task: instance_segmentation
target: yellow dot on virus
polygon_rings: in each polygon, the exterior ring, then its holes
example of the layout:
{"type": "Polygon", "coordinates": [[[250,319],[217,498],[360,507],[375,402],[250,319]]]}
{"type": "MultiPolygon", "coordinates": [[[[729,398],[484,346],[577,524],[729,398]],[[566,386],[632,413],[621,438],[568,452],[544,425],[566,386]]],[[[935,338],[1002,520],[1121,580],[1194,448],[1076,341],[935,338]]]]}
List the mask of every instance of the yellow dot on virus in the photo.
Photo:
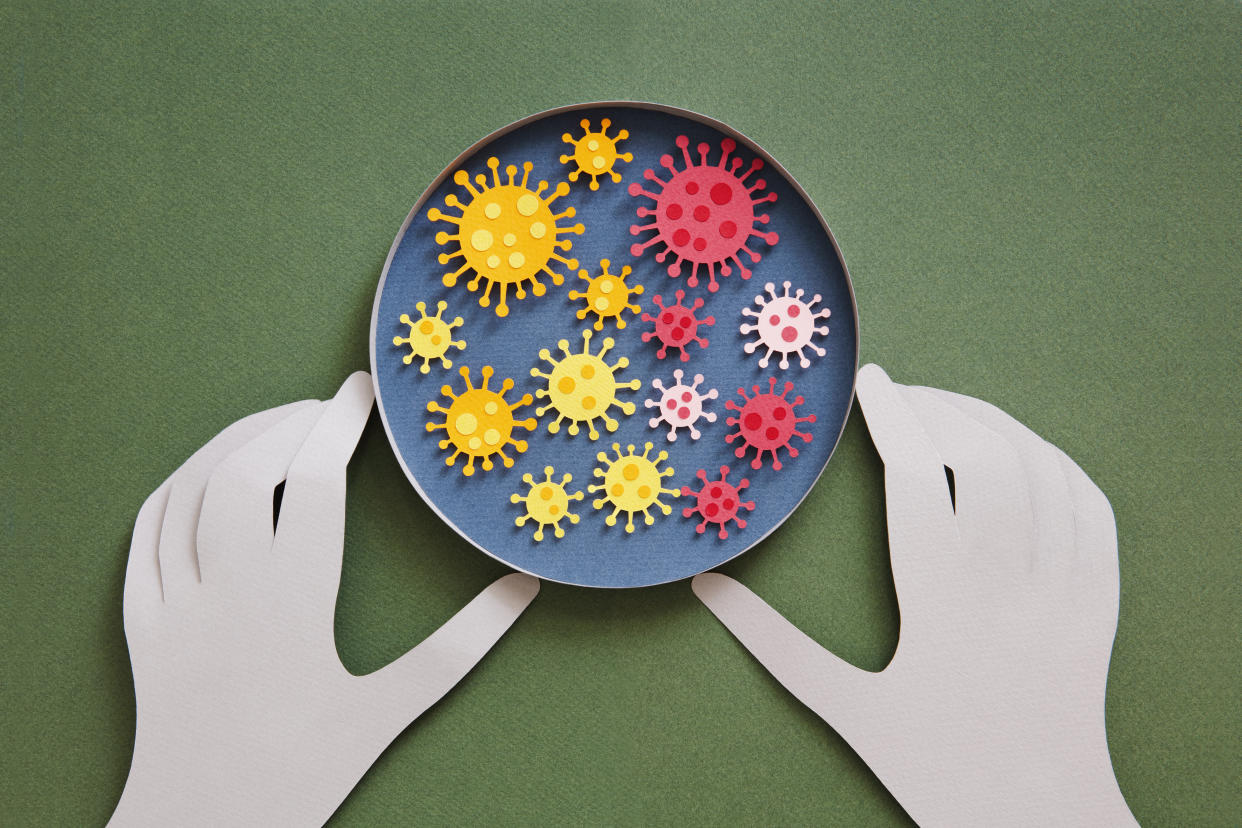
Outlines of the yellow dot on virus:
{"type": "Polygon", "coordinates": [[[584,119],[579,123],[586,134],[576,140],[568,133],[562,134],[562,140],[574,147],[573,155],[561,155],[560,160],[563,164],[573,162],[577,167],[568,174],[569,181],[574,182],[583,172],[591,177],[590,190],[598,190],[599,186],[597,179],[606,174],[610,176],[614,183],[621,181],[622,176],[612,168],[618,160],[630,162],[633,157],[631,153],[619,153],[616,146],[619,142],[628,138],[628,132],[623,129],[614,137],[610,137],[606,134],[611,123],[609,119],[602,119],[600,131],[592,133],[589,120],[584,119]]]}
{"type": "Polygon", "coordinates": [[[452,401],[446,409],[434,400],[427,404],[428,412],[445,414],[444,422],[427,422],[426,431],[444,430],[447,436],[439,441],[439,449],[453,449],[453,453],[445,460],[446,466],[453,466],[460,455],[467,454],[467,461],[461,472],[468,477],[474,475],[476,458],[485,471],[493,469],[492,455],[498,455],[507,469],[515,461],[503,452],[511,445],[517,454],[527,450],[527,441],[515,439],[512,434],[516,428],[535,430],[536,421],[533,417],[518,421],[515,416],[516,409],[531,403],[533,398],[528,393],[511,406],[503,397],[515,385],[512,379],[504,378],[499,391],[490,390],[487,385],[494,372],[491,366],[481,368],[482,382],[478,387],[472,386],[469,367],[462,366],[458,371],[465,381],[466,390],[457,395],[449,385],[442,386],[440,393],[452,401]]]}
{"type": "Polygon", "coordinates": [[[486,162],[492,173],[490,187],[486,175],[478,174],[473,183],[465,170],[458,170],[453,177],[454,182],[468,191],[470,200],[464,203],[453,193],[445,197],[445,205],[462,210],[460,215],[451,215],[433,207],[427,213],[429,220],[457,224],[457,234],[440,231],[436,236],[437,244],[456,248],[439,255],[441,265],[456,264],[457,269],[443,275],[443,283],[452,288],[463,273],[473,271],[466,288],[475,293],[483,286],[478,303],[483,307],[491,307],[493,287],[498,287],[495,313],[502,318],[509,313],[508,297],[511,287],[517,300],[526,298],[526,282],[535,296],[543,296],[547,288],[538,280],[545,274],[558,286],[563,283],[564,275],[552,269],[561,265],[576,269],[577,260],[560,256],[558,251],[567,252],[573,245],[569,239],[556,239],[559,234],[581,234],[585,230],[581,223],[566,227],[557,226],[557,221],[575,216],[573,206],[556,215],[551,208],[552,201],[570,192],[568,183],[560,182],[546,199],[542,196],[549,183],[541,180],[533,190],[527,186],[533,163],[524,162],[521,180],[516,180],[517,166],[506,166],[507,183],[501,183],[498,158],[492,157],[486,162]]]}
{"type": "Polygon", "coordinates": [[[602,330],[605,318],[613,318],[618,329],[623,329],[627,326],[622,314],[627,310],[637,314],[641,309],[638,305],[629,303],[630,297],[641,295],[644,290],[642,285],[627,286],[625,279],[631,272],[630,266],[623,266],[620,275],[609,274],[610,261],[606,259],[600,259],[601,275],[593,278],[589,276],[587,269],[579,270],[578,278],[589,283],[586,291],[570,290],[569,299],[586,299],[586,307],[579,309],[576,316],[580,320],[585,319],[590,312],[596,314],[597,318],[594,324],[595,331],[602,330]]]}
{"type": "Polygon", "coordinates": [[[594,476],[602,479],[602,483],[589,485],[588,490],[602,495],[593,501],[592,508],[599,510],[611,504],[613,511],[605,520],[608,526],[616,526],[618,513],[627,512],[625,532],[634,532],[634,516],[642,512],[645,525],[650,526],[655,522],[650,510],[652,506],[656,507],[666,516],[672,511],[672,507],[660,501],[660,495],[679,496],[681,490],[662,488],[662,478],[674,476],[673,468],[659,468],[669,455],[662,450],[653,461],[649,456],[654,444],[647,442],[641,455],[636,454],[634,444],[629,445],[626,454],[622,454],[619,444],[614,443],[612,447],[617,457],[611,459],[606,452],[598,452],[597,459],[601,465],[594,470],[594,476]]]}
{"type": "Polygon", "coordinates": [[[421,318],[414,320],[407,314],[401,314],[400,323],[410,327],[409,337],[394,336],[393,341],[394,346],[409,345],[411,352],[403,357],[404,364],[409,365],[416,357],[423,359],[419,371],[424,374],[429,373],[431,361],[438,359],[444,369],[450,368],[453,362],[445,356],[450,346],[462,351],[467,346],[464,340],[452,340],[452,330],[463,325],[463,318],[457,317],[450,323],[443,320],[442,315],[448,304],[444,301],[438,301],[436,316],[427,316],[425,303],[420,301],[415,306],[421,318]]]}
{"type": "Polygon", "coordinates": [[[559,417],[547,426],[550,433],[558,433],[562,420],[569,420],[568,433],[573,436],[579,432],[579,422],[586,422],[591,441],[599,438],[594,421],[598,418],[602,418],[608,431],[616,431],[620,423],[608,415],[607,410],[615,405],[627,416],[634,412],[636,406],[630,402],[621,402],[615,394],[621,389],[638,390],[642,384],[638,379],[623,382],[616,380],[616,372],[628,366],[630,361],[624,356],[611,366],[602,358],[616,344],[612,338],[605,338],[598,354],[590,354],[591,331],[583,331],[584,344],[582,353],[570,353],[568,340],[560,340],[558,346],[565,356],[559,360],[553,359],[548,349],[540,350],[539,357],[553,365],[550,373],[543,373],[537,368],[531,368],[531,375],[548,380],[548,387],[536,392],[538,397],[548,399],[548,404],[536,409],[536,417],[554,408],[559,417]]]}
{"type": "Polygon", "coordinates": [[[523,475],[523,481],[531,489],[524,495],[515,492],[510,498],[512,504],[524,503],[526,512],[514,520],[517,526],[522,527],[530,520],[538,524],[534,534],[534,541],[542,541],[545,527],[552,526],[557,539],[563,537],[566,531],[558,524],[566,517],[573,525],[580,521],[579,515],[569,512],[570,501],[581,501],[585,497],[581,491],[570,493],[567,488],[572,479],[570,473],[563,474],[560,483],[553,481],[554,470],[551,465],[544,468],[545,480],[536,482],[530,473],[523,475]]]}

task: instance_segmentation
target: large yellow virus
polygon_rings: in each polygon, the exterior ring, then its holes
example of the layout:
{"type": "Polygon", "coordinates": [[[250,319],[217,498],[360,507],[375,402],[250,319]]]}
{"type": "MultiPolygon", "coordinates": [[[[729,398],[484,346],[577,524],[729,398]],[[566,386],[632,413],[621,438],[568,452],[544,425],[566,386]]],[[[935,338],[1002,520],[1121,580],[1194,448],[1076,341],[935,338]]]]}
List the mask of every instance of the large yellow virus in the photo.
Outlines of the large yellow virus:
{"type": "Polygon", "coordinates": [[[499,392],[488,389],[488,383],[494,372],[491,366],[481,368],[482,382],[478,387],[472,386],[469,367],[463,366],[458,370],[466,384],[466,390],[459,395],[455,395],[451,386],[443,385],[440,392],[452,401],[446,409],[435,401],[427,403],[428,411],[446,414],[443,423],[428,422],[426,431],[444,430],[447,436],[439,441],[439,449],[453,449],[453,453],[445,460],[446,466],[453,466],[459,455],[466,454],[467,461],[461,472],[466,476],[473,476],[475,460],[479,459],[485,471],[493,469],[492,455],[498,455],[507,468],[515,461],[504,453],[505,447],[512,446],[517,454],[526,452],[527,442],[513,438],[514,429],[520,427],[530,431],[536,427],[536,419],[517,420],[514,415],[515,410],[532,402],[532,395],[526,394],[511,406],[503,396],[515,386],[512,379],[504,378],[499,392]]]}
{"type": "Polygon", "coordinates": [[[568,518],[571,524],[577,524],[581,518],[576,514],[569,512],[570,501],[581,501],[585,497],[581,491],[570,493],[566,487],[572,480],[572,475],[564,473],[559,483],[553,480],[554,468],[548,465],[544,470],[545,479],[537,482],[530,473],[523,474],[523,482],[530,487],[527,494],[513,493],[510,498],[513,504],[524,503],[526,513],[514,520],[519,528],[531,520],[537,524],[533,537],[536,542],[544,540],[544,528],[551,526],[557,539],[563,537],[566,531],[559,525],[562,519],[568,518]]]}
{"type": "Polygon", "coordinates": [[[617,457],[611,458],[604,452],[598,453],[597,460],[604,466],[594,469],[594,477],[603,478],[603,483],[590,485],[587,490],[601,493],[600,497],[593,501],[593,508],[599,510],[610,504],[614,511],[604,520],[608,526],[616,525],[619,512],[627,512],[625,532],[634,532],[634,516],[642,512],[645,525],[650,526],[655,521],[649,510],[654,506],[667,516],[673,508],[659,500],[661,495],[680,496],[680,490],[662,488],[662,478],[674,476],[673,468],[660,469],[660,465],[668,458],[667,452],[661,451],[653,461],[649,456],[654,444],[647,442],[641,455],[636,454],[634,444],[629,445],[626,454],[622,454],[619,444],[614,443],[612,447],[617,457]]]}
{"type": "Polygon", "coordinates": [[[637,314],[641,309],[637,304],[630,304],[630,297],[641,295],[644,290],[643,286],[638,284],[631,286],[624,281],[632,269],[628,266],[623,266],[619,275],[609,274],[610,260],[600,259],[601,275],[594,277],[589,276],[588,271],[584,269],[578,271],[578,278],[587,282],[589,287],[584,291],[570,290],[569,299],[586,299],[586,307],[579,310],[576,317],[580,320],[585,319],[588,314],[593,313],[597,316],[594,326],[595,330],[602,330],[605,319],[610,318],[614,320],[618,329],[625,329],[626,323],[622,316],[626,310],[637,314]]]}
{"type": "Polygon", "coordinates": [[[548,387],[536,392],[538,397],[549,399],[548,404],[536,409],[536,416],[542,416],[553,408],[557,413],[557,419],[548,425],[548,431],[554,434],[559,431],[563,420],[569,420],[568,433],[575,436],[579,431],[579,422],[586,423],[591,441],[599,438],[594,421],[598,418],[602,418],[608,431],[616,431],[619,422],[608,415],[607,410],[615,405],[627,416],[634,412],[636,406],[631,402],[621,402],[615,394],[621,389],[638,390],[642,383],[637,379],[624,382],[616,380],[616,372],[628,366],[629,360],[623,356],[610,366],[602,357],[616,344],[612,338],[605,338],[598,354],[590,353],[591,331],[583,330],[583,349],[581,353],[570,353],[568,340],[559,340],[558,346],[565,356],[560,361],[553,359],[548,349],[540,349],[539,358],[553,364],[550,373],[543,373],[537,368],[531,368],[531,375],[548,380],[548,387]]]}
{"type": "Polygon", "coordinates": [[[424,374],[429,373],[431,361],[438,359],[445,370],[452,366],[452,361],[445,356],[450,346],[462,351],[467,346],[464,340],[452,340],[452,330],[463,325],[463,319],[459,316],[450,323],[441,318],[448,304],[444,301],[438,301],[436,316],[429,316],[426,311],[426,304],[420,301],[415,306],[421,318],[414,320],[407,314],[401,314],[400,323],[409,326],[410,332],[407,337],[394,336],[393,341],[394,346],[408,345],[411,352],[403,356],[403,363],[409,365],[416,357],[423,359],[419,371],[424,374]]]}
{"type": "Polygon", "coordinates": [[[513,164],[506,167],[507,183],[502,183],[498,170],[499,160],[493,156],[486,162],[492,173],[491,187],[483,173],[476,175],[474,186],[465,170],[456,171],[452,180],[470,193],[470,200],[464,205],[454,193],[445,197],[445,205],[461,209],[461,216],[448,215],[433,207],[427,213],[429,220],[450,222],[458,226],[458,233],[437,232],[436,243],[442,245],[456,243],[457,249],[439,256],[440,263],[446,265],[458,258],[463,259],[457,270],[444,274],[443,283],[451,288],[465,271],[471,270],[475,273],[466,286],[473,293],[485,284],[479,303],[483,307],[490,307],[492,287],[499,286],[495,313],[502,318],[509,313],[508,292],[511,286],[517,299],[526,298],[525,282],[530,282],[534,296],[542,296],[547,290],[538,278],[546,273],[558,287],[563,283],[563,275],[552,269],[554,261],[576,269],[577,260],[560,256],[557,251],[569,251],[573,243],[568,239],[556,239],[559,234],[584,232],[582,223],[569,227],[559,227],[556,221],[576,215],[573,206],[558,214],[553,213],[550,204],[570,191],[568,183],[560,182],[548,198],[541,197],[548,184],[541,180],[533,191],[527,185],[533,163],[525,162],[520,182],[515,182],[517,169],[513,164]]]}
{"type": "Polygon", "coordinates": [[[603,118],[599,132],[591,131],[589,119],[584,119],[579,123],[586,134],[576,140],[568,133],[563,133],[562,140],[575,148],[573,154],[561,155],[560,160],[563,164],[573,162],[577,167],[567,175],[571,182],[577,181],[580,175],[585,174],[591,176],[590,189],[594,191],[599,189],[598,177],[608,174],[614,183],[620,182],[622,178],[621,174],[613,169],[618,160],[630,162],[633,157],[631,153],[619,153],[617,147],[619,142],[628,138],[628,132],[623,129],[614,137],[608,137],[607,131],[612,121],[603,118]]]}

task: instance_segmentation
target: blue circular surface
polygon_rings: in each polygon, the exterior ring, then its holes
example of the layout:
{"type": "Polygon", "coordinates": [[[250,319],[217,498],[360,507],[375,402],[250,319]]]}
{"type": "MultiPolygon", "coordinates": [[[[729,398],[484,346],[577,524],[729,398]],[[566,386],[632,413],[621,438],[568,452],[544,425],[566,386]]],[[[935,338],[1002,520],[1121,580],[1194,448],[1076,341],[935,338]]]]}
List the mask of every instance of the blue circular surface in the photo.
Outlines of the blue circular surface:
{"type": "Polygon", "coordinates": [[[810,201],[769,156],[738,133],[693,113],[635,104],[610,104],[568,108],[538,115],[493,134],[459,157],[419,199],[396,239],[380,281],[371,328],[372,367],[382,419],[397,456],[415,488],[444,519],[475,546],[515,568],[551,580],[584,586],[631,587],[664,583],[706,571],[747,550],[779,526],[800,503],[821,474],[840,435],[852,401],[857,361],[857,316],[847,271],[826,225],[810,201]],[[560,287],[544,275],[545,296],[509,299],[510,315],[501,319],[466,288],[471,272],[447,288],[441,278],[457,266],[440,264],[437,256],[456,247],[437,243],[436,234],[454,227],[427,217],[433,207],[456,215],[444,202],[451,193],[468,203],[470,194],[452,180],[455,170],[489,174],[487,158],[499,158],[502,181],[506,165],[533,162],[530,185],[546,179],[545,198],[574,168],[559,158],[573,151],[561,135],[581,136],[584,117],[597,129],[603,117],[630,134],[618,147],[634,159],[614,165],[624,178],[617,184],[605,175],[594,192],[583,175],[552,205],[557,213],[573,205],[576,215],[557,224],[583,223],[583,235],[567,235],[579,268],[556,267],[565,277],[560,287]],[[635,209],[654,206],[652,200],[627,193],[631,181],[659,190],[642,176],[649,167],[668,180],[659,158],[669,153],[684,167],[676,139],[687,135],[696,164],[698,142],[710,144],[709,163],[718,163],[722,139],[733,138],[745,172],[756,155],[766,163],[747,183],[761,176],[778,200],[756,206],[771,217],[764,230],[780,234],[775,246],[752,236],[749,247],[762,255],[748,281],[734,269],[715,293],[687,286],[688,263],[676,279],[654,258],[661,244],[631,256],[631,245],[651,234],[630,235],[631,224],[649,224],[635,209]],[[529,393],[535,400],[515,415],[530,418],[547,400],[534,397],[548,382],[530,374],[552,368],[538,356],[545,348],[558,355],[557,340],[569,339],[571,351],[582,351],[582,330],[592,331],[591,352],[608,336],[617,341],[606,360],[630,359],[617,380],[642,380],[639,391],[619,390],[618,399],[636,404],[632,416],[610,409],[620,426],[592,441],[585,428],[572,437],[566,428],[548,433],[556,411],[539,416],[535,432],[515,431],[529,446],[523,454],[507,450],[515,465],[463,476],[464,455],[450,468],[444,461],[453,451],[438,447],[444,431],[426,431],[427,422],[444,422],[444,415],[427,412],[429,401],[448,406],[440,386],[465,389],[459,369],[466,365],[476,386],[483,366],[495,368],[494,389],[503,377],[515,380],[508,401],[529,393]],[[605,525],[612,504],[594,509],[597,454],[651,442],[675,473],[662,482],[667,489],[702,488],[695,472],[703,468],[714,481],[721,466],[730,467],[729,481],[750,480],[742,498],[755,503],[744,529],[730,523],[728,539],[719,539],[714,523],[698,534],[699,516],[683,517],[683,508],[696,506],[695,496],[662,497],[672,513],[653,508],[654,524],[647,527],[639,514],[633,533],[625,532],[625,512],[614,526],[605,525]],[[575,316],[585,303],[568,295],[586,287],[577,269],[598,275],[600,259],[610,259],[614,275],[628,264],[634,271],[625,280],[646,290],[632,301],[654,314],[656,294],[671,304],[678,289],[707,302],[699,314],[715,316],[715,326],[699,329],[711,342],[705,350],[690,346],[688,363],[678,360],[676,350],[659,360],[657,341],[641,341],[653,325],[630,313],[624,331],[607,319],[603,331],[593,331],[594,314],[581,321],[575,316]],[[830,334],[813,339],[828,352],[803,369],[795,357],[783,371],[777,357],[761,369],[762,349],[747,355],[743,346],[757,337],[739,330],[767,284],[787,282],[823,299],[830,334]],[[769,457],[757,471],[750,466],[755,450],[736,458],[726,400],[743,401],[738,390],[760,384],[766,392],[770,377],[794,383],[798,417],[815,415],[815,424],[799,424],[814,437],[809,444],[795,439],[798,457],[779,451],[783,469],[775,470],[769,457]],[[716,422],[698,421],[702,437],[693,441],[684,429],[669,443],[664,423],[653,429],[643,401],[660,397],[651,380],[670,386],[678,367],[720,394],[705,404],[716,422]],[[454,366],[419,373],[420,360],[402,362],[410,348],[392,343],[410,330],[399,320],[422,300],[432,314],[439,300],[448,302],[445,319],[464,318],[454,335],[468,343],[463,351],[449,350],[454,366]],[[549,526],[542,541],[533,540],[535,524],[514,525],[526,509],[509,498],[529,491],[522,475],[541,480],[548,465],[573,476],[568,488],[586,496],[570,505],[580,522],[560,521],[566,536],[557,539],[549,526]]]}

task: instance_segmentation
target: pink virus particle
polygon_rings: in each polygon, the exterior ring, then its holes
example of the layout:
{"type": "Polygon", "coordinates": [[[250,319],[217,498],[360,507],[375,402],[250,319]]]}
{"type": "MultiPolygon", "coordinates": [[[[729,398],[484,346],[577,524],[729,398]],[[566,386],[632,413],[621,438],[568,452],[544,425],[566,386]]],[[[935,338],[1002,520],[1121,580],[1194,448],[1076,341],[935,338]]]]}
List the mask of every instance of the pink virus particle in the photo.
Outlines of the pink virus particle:
{"type": "Polygon", "coordinates": [[[725,419],[728,426],[737,426],[737,431],[729,433],[725,441],[731,445],[736,439],[742,442],[735,450],[735,457],[743,458],[749,448],[757,452],[751,463],[752,470],[761,468],[765,452],[771,455],[773,469],[779,470],[783,467],[776,449],[785,448],[791,459],[798,456],[798,449],[791,443],[794,437],[800,437],[804,443],[812,442],[812,434],[796,430],[799,423],[815,424],[815,416],[798,417],[794,409],[804,403],[802,395],[789,400],[788,395],[794,388],[793,382],[786,382],[781,393],[775,393],[776,377],[769,377],[769,391],[763,392],[760,385],[753,385],[751,397],[747,395],[744,388],[739,388],[738,393],[743,399],[741,406],[733,400],[726,400],[726,408],[737,412],[737,416],[725,419]]]}
{"type": "Polygon", "coordinates": [[[686,485],[681,488],[681,497],[695,496],[696,506],[683,508],[683,517],[688,518],[697,514],[701,521],[695,529],[700,534],[704,534],[709,523],[719,527],[717,535],[722,541],[730,536],[726,525],[733,521],[739,529],[744,529],[748,522],[738,514],[742,510],[753,511],[755,507],[754,501],[743,501],[740,493],[748,487],[749,482],[745,477],[735,485],[726,481],[730,470],[727,466],[720,466],[720,480],[709,481],[705,470],[700,469],[696,474],[703,487],[696,492],[686,485]]]}
{"type": "Polygon", "coordinates": [[[668,276],[679,277],[683,260],[692,264],[687,283],[692,288],[698,285],[700,264],[706,267],[709,291],[717,291],[716,270],[723,278],[732,272],[730,262],[736,263],[742,279],[750,278],[751,272],[742,262],[739,254],[746,253],[752,264],[759,262],[761,255],[747,247],[750,236],[757,236],[769,245],[778,243],[778,233],[755,230],[755,222],[766,225],[770,219],[766,213],[756,214],[757,205],[776,201],[777,195],[771,192],[753,197],[767,185],[761,177],[748,185],[747,179],[764,165],[761,158],[753,158],[746,173],[737,174],[743,163],[740,157],[729,158],[736,146],[734,139],[726,138],[721,141],[722,155],[717,165],[706,162],[710,147],[706,142],[698,143],[699,164],[694,163],[690,153],[688,136],[682,135],[675,140],[685,159],[685,168],[678,172],[673,156],[665,153],[659,162],[672,176],[667,182],[651,169],[644,170],[644,178],[661,186],[658,193],[649,192],[638,182],[631,183],[627,191],[634,197],[646,196],[655,202],[654,208],[638,206],[637,217],[653,219],[649,224],[632,224],[630,231],[632,235],[654,230],[655,236],[631,246],[632,256],[641,256],[645,249],[658,243],[665,246],[655,256],[661,264],[672,254],[673,260],[667,267],[668,276]]]}
{"type": "Polygon", "coordinates": [[[691,385],[683,382],[684,373],[680,368],[673,372],[674,382],[673,386],[665,387],[659,378],[652,379],[652,387],[661,393],[659,399],[647,399],[644,407],[658,409],[657,415],[650,418],[649,427],[656,428],[663,422],[669,426],[668,442],[675,442],[678,428],[688,429],[692,440],[699,440],[701,433],[694,424],[701,419],[707,422],[716,422],[716,413],[703,410],[705,401],[717,399],[717,389],[708,389],[703,393],[697,389],[704,381],[703,374],[696,374],[691,385]]]}
{"type": "Polygon", "coordinates": [[[814,335],[826,336],[829,332],[828,326],[817,326],[816,321],[830,317],[830,309],[814,309],[823,297],[817,293],[808,303],[802,299],[804,292],[801,288],[790,296],[791,283],[786,280],[783,284],[783,294],[778,295],[772,282],[765,285],[766,296],[756,296],[757,310],[746,308],[741,313],[756,319],[755,323],[744,323],[739,327],[742,334],[757,334],[757,339],[746,344],[743,348],[747,354],[752,354],[761,346],[768,350],[759,362],[759,366],[766,369],[773,354],[780,354],[780,369],[788,369],[790,356],[796,354],[802,367],[807,368],[811,361],[803,352],[808,349],[823,357],[827,351],[811,341],[814,335]]]}
{"type": "Polygon", "coordinates": [[[676,304],[666,305],[663,296],[655,295],[653,300],[660,310],[656,315],[644,312],[641,317],[643,321],[654,323],[654,330],[642,333],[642,341],[647,342],[654,338],[662,344],[656,356],[660,359],[665,359],[669,348],[680,349],[680,360],[684,362],[689,360],[687,346],[693,341],[703,348],[708,347],[709,339],[698,335],[699,326],[713,326],[716,320],[711,316],[700,318],[695,314],[704,304],[703,298],[695,298],[690,306],[684,305],[685,291],[677,290],[675,294],[676,304]]]}

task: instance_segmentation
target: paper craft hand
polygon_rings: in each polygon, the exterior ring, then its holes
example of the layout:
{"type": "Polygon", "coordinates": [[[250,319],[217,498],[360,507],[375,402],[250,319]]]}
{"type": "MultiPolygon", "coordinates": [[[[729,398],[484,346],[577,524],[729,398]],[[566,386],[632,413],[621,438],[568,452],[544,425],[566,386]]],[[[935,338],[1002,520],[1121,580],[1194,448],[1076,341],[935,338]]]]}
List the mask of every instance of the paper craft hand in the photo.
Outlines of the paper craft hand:
{"type": "Polygon", "coordinates": [[[1116,784],[1106,742],[1104,707],[1107,670],[1117,622],[1119,587],[1115,524],[1108,500],[1073,461],[1000,410],[979,400],[933,389],[897,385],[878,366],[868,365],[859,373],[858,394],[872,437],[884,463],[891,561],[901,615],[900,641],[890,664],[878,674],[857,669],[823,649],[742,585],[718,573],[695,577],[693,590],[771,674],[847,740],[918,824],[926,825],[1136,825],[1116,784]],[[945,466],[954,471],[955,505],[946,482],[945,466]]]}
{"type": "Polygon", "coordinates": [[[132,661],[137,705],[135,749],[129,777],[111,825],[318,825],[324,823],[392,739],[464,677],[518,617],[538,591],[538,580],[518,573],[499,579],[429,638],[392,664],[367,676],[353,676],[341,665],[334,643],[334,613],[342,560],[347,466],[374,402],[369,375],[357,372],[329,402],[303,401],[256,414],[227,428],[179,468],[142,506],[134,530],[124,589],[124,624],[132,661]],[[278,525],[273,530],[273,493],[285,481],[278,525]]]}

